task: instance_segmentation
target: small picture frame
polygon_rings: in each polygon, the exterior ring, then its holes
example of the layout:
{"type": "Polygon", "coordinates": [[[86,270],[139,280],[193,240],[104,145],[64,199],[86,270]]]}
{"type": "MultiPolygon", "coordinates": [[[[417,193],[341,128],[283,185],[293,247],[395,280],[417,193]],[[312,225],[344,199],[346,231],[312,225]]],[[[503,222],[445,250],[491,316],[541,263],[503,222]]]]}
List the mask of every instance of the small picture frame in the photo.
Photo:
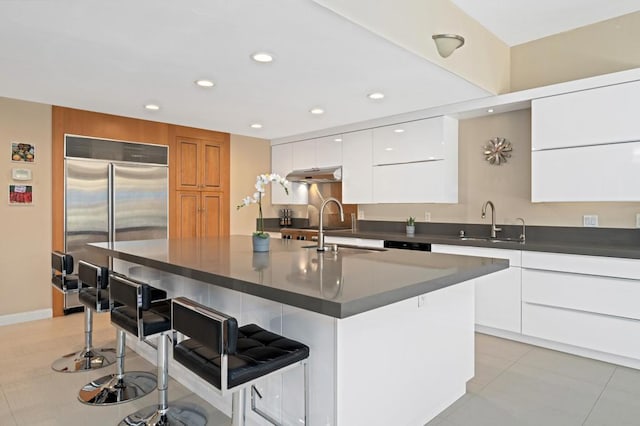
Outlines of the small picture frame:
{"type": "Polygon", "coordinates": [[[22,162],[35,163],[35,147],[33,144],[18,142],[11,142],[11,162],[22,162]]]}
{"type": "Polygon", "coordinates": [[[32,185],[9,185],[8,198],[10,205],[33,205],[33,189],[32,185]]]}

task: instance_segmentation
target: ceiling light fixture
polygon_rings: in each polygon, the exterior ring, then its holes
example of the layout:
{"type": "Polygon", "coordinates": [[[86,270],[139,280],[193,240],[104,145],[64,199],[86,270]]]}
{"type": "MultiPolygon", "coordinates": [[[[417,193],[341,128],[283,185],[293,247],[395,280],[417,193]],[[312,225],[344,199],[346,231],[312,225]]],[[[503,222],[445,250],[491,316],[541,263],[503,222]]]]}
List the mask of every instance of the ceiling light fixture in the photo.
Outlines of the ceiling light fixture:
{"type": "Polygon", "coordinates": [[[335,138],[334,141],[337,142],[342,142],[342,138],[335,138]]]}
{"type": "Polygon", "coordinates": [[[398,133],[403,133],[404,131],[404,129],[400,128],[398,128],[393,130],[395,131],[393,132],[398,133]]]}
{"type": "Polygon", "coordinates": [[[265,52],[259,52],[252,54],[251,57],[254,61],[261,63],[269,63],[273,61],[273,55],[269,53],[265,52]]]}
{"type": "Polygon", "coordinates": [[[324,109],[317,107],[310,109],[309,111],[311,114],[318,115],[324,114],[324,109]]]}
{"type": "Polygon", "coordinates": [[[374,92],[367,95],[368,98],[374,100],[380,100],[384,98],[385,96],[383,93],[379,92],[374,92]]]}
{"type": "Polygon", "coordinates": [[[438,51],[441,57],[446,58],[450,56],[454,51],[464,45],[465,40],[462,36],[454,34],[436,34],[432,36],[438,51]]]}
{"type": "Polygon", "coordinates": [[[146,104],[144,107],[145,109],[153,111],[156,111],[160,109],[160,106],[156,104],[146,104]]]}
{"type": "Polygon", "coordinates": [[[249,126],[252,128],[257,129],[261,129],[263,127],[262,124],[258,123],[254,123],[249,126]]]}
{"type": "Polygon", "coordinates": [[[495,110],[491,108],[486,111],[489,113],[493,113],[494,111],[495,110]]]}
{"type": "Polygon", "coordinates": [[[210,88],[214,86],[215,84],[213,81],[204,79],[200,79],[195,81],[195,84],[201,87],[206,88],[210,88]]]}

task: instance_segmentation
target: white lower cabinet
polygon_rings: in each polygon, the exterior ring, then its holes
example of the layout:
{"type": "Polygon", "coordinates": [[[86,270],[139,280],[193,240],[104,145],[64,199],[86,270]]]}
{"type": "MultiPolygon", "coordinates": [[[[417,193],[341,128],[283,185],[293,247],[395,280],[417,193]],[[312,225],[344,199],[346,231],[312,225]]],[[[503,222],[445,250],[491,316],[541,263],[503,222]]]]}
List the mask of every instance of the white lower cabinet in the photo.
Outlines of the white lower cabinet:
{"type": "Polygon", "coordinates": [[[507,269],[474,279],[476,283],[475,304],[475,323],[478,325],[517,333],[521,333],[521,252],[517,250],[510,250],[434,244],[431,252],[441,253],[509,259],[511,266],[507,269]]]}
{"type": "Polygon", "coordinates": [[[640,283],[637,278],[640,268],[640,260],[548,253],[522,252],[522,335],[533,337],[622,357],[640,360],[640,283]]]}

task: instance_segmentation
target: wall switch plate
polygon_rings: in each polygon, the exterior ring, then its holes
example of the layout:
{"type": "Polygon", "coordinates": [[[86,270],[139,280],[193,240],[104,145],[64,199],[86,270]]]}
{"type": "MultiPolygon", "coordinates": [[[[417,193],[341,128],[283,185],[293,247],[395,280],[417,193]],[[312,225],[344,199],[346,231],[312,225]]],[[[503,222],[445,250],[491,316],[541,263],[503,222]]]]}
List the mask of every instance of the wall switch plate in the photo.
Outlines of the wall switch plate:
{"type": "Polygon", "coordinates": [[[636,213],[636,228],[640,228],[640,213],[636,213]]]}
{"type": "Polygon", "coordinates": [[[586,227],[598,227],[598,215],[583,215],[583,226],[586,227]]]}
{"type": "Polygon", "coordinates": [[[421,294],[423,295],[418,296],[418,307],[420,308],[424,307],[424,305],[426,301],[426,294],[421,294]]]}
{"type": "Polygon", "coordinates": [[[429,212],[425,212],[424,217],[424,221],[426,222],[430,222],[431,220],[431,213],[429,212]]]}

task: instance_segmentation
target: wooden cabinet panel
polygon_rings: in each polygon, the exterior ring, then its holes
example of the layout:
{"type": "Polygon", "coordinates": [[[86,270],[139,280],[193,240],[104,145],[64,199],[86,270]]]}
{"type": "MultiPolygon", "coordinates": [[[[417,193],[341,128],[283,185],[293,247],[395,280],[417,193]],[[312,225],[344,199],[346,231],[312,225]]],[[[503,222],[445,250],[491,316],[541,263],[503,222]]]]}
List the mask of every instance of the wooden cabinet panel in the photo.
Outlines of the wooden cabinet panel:
{"type": "Polygon", "coordinates": [[[170,169],[172,178],[170,184],[170,204],[171,208],[170,221],[170,238],[185,238],[229,235],[230,149],[230,134],[178,126],[169,126],[169,137],[172,142],[171,149],[170,169]]]}
{"type": "Polygon", "coordinates": [[[199,222],[200,216],[200,193],[193,191],[181,191],[177,193],[176,199],[177,205],[176,212],[176,235],[180,238],[191,238],[199,236],[199,232],[200,226],[199,222]]]}
{"type": "Polygon", "coordinates": [[[203,163],[201,167],[202,173],[201,181],[204,189],[207,190],[220,189],[222,182],[221,172],[222,168],[220,163],[221,159],[221,148],[220,144],[207,141],[202,141],[202,147],[201,145],[203,163]]]}
{"type": "Polygon", "coordinates": [[[177,172],[177,188],[181,190],[194,190],[198,189],[199,180],[198,171],[198,141],[194,140],[180,138],[177,142],[176,151],[178,171],[177,172]]]}
{"type": "Polygon", "coordinates": [[[216,237],[223,234],[223,218],[222,220],[223,202],[222,197],[216,193],[201,193],[201,210],[200,214],[201,228],[201,232],[200,236],[205,237],[216,237]]]}

